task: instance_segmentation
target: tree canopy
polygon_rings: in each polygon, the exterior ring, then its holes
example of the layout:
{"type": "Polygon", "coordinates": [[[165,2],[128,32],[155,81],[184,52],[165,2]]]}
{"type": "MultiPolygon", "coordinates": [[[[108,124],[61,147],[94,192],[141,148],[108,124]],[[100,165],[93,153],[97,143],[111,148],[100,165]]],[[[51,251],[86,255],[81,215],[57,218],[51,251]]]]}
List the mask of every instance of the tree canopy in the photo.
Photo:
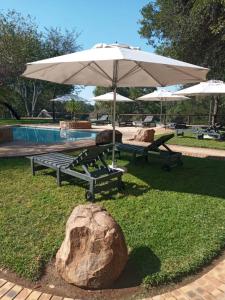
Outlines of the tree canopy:
{"type": "Polygon", "coordinates": [[[142,18],[140,21],[140,28],[139,32],[142,37],[146,38],[149,44],[154,46],[158,52],[189,62],[202,65],[210,68],[209,78],[225,79],[225,0],[206,0],[202,1],[186,0],[156,0],[143,7],[141,11],[142,18]]]}
{"type": "Polygon", "coordinates": [[[25,64],[28,62],[77,51],[81,48],[77,42],[79,35],[75,29],[70,31],[68,30],[63,31],[59,28],[47,28],[43,31],[40,31],[34,20],[31,16],[25,16],[13,10],[10,10],[5,13],[0,12],[0,95],[4,96],[2,87],[8,90],[7,98],[3,101],[12,104],[22,115],[32,116],[37,112],[43,108],[49,108],[50,104],[48,100],[57,96],[69,93],[75,89],[74,86],[68,86],[36,80],[32,80],[20,77],[25,68],[25,64]]]}
{"type": "MultiPolygon", "coordinates": [[[[158,53],[191,63],[211,68],[208,74],[208,79],[214,79],[225,80],[225,0],[156,0],[150,2],[141,9],[141,14],[139,34],[146,39],[148,44],[154,46],[158,53]]],[[[194,106],[188,102],[181,104],[177,104],[176,111],[179,106],[184,108],[182,110],[187,112],[192,106],[192,112],[194,106]]],[[[218,99],[214,100],[214,112],[216,115],[218,106],[218,99]]],[[[203,104],[198,107],[198,113],[202,113],[206,111],[203,104]]],[[[224,112],[223,100],[220,104],[220,113],[224,112]]]]}

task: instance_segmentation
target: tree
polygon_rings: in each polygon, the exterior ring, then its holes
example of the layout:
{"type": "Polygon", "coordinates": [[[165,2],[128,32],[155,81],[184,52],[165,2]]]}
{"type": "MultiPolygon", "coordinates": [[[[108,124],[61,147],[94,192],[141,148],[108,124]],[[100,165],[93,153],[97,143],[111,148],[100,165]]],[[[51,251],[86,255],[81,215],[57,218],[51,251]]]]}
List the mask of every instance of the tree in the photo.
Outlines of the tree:
{"type": "MultiPolygon", "coordinates": [[[[158,53],[169,56],[192,63],[204,66],[209,67],[208,80],[209,78],[224,80],[225,78],[225,0],[206,0],[202,1],[184,0],[156,0],[143,7],[141,11],[142,19],[139,21],[141,26],[139,32],[142,37],[147,39],[149,45],[153,45],[158,53]]],[[[218,99],[214,100],[214,110],[217,111],[218,99]]]]}
{"type": "Polygon", "coordinates": [[[71,119],[75,119],[76,114],[84,113],[88,113],[92,111],[93,110],[93,106],[83,101],[73,100],[66,102],[66,110],[71,113],[71,119]]]}
{"type": "MultiPolygon", "coordinates": [[[[36,50],[40,46],[39,39],[36,26],[34,24],[30,16],[26,19],[17,13],[13,10],[6,13],[7,14],[0,13],[0,85],[1,83],[0,89],[7,86],[10,90],[10,86],[22,72],[28,57],[35,57],[36,50]]],[[[1,102],[4,103],[10,103],[10,97],[1,102]]],[[[9,109],[12,105],[8,105],[7,105],[9,109]]]]}
{"type": "MultiPolygon", "coordinates": [[[[53,28],[47,29],[43,32],[39,31],[37,26],[34,21],[29,15],[25,17],[13,10],[9,10],[6,14],[0,13],[0,78],[1,86],[7,87],[10,90],[16,95],[18,101],[15,101],[15,105],[21,109],[21,102],[25,108],[21,110],[27,114],[27,116],[34,116],[35,111],[39,100],[45,101],[43,95],[50,94],[53,99],[57,94],[68,93],[74,90],[74,86],[67,86],[45,82],[38,80],[28,80],[30,79],[19,77],[25,68],[25,64],[30,61],[39,60],[53,56],[65,54],[76,51],[81,48],[77,43],[77,39],[79,35],[75,30],[70,31],[66,30],[64,32],[58,28],[53,28]],[[50,91],[46,93],[47,89],[50,91]]],[[[5,102],[9,102],[8,98],[5,102]]]]}

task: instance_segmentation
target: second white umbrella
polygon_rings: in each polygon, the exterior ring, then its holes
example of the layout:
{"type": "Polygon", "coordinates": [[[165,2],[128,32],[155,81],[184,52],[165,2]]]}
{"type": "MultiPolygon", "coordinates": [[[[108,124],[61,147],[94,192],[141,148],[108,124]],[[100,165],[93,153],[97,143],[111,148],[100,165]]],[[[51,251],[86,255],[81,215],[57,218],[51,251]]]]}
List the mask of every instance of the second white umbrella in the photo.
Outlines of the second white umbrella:
{"type": "Polygon", "coordinates": [[[142,96],[136,99],[136,100],[149,101],[156,101],[161,102],[160,115],[160,120],[161,122],[162,114],[162,103],[170,101],[170,102],[175,101],[179,101],[191,99],[182,95],[175,95],[171,92],[164,89],[159,89],[153,92],[142,96]]]}

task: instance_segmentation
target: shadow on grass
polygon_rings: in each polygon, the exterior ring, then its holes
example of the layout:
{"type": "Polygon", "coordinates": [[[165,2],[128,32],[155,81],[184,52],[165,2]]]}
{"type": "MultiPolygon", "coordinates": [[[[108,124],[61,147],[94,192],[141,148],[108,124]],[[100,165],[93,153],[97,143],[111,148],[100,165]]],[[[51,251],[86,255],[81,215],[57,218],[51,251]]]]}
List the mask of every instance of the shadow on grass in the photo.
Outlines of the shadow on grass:
{"type": "Polygon", "coordinates": [[[115,284],[115,288],[126,288],[138,286],[142,283],[144,278],[148,275],[151,275],[156,273],[160,271],[161,265],[160,259],[158,258],[150,248],[145,246],[140,246],[142,247],[138,247],[131,251],[127,264],[123,272],[115,284]]]}
{"type": "Polygon", "coordinates": [[[129,161],[126,167],[129,173],[145,182],[153,189],[164,191],[170,191],[217,197],[225,199],[225,188],[224,179],[225,161],[202,158],[184,157],[183,159],[184,165],[181,167],[175,167],[169,172],[163,171],[161,168],[163,163],[159,159],[155,159],[154,156],[151,156],[148,164],[141,158],[137,158],[138,162],[134,163],[131,158],[127,156],[122,157],[129,161]]]}
{"type": "MultiPolygon", "coordinates": [[[[145,185],[138,184],[134,182],[130,182],[123,180],[125,187],[123,191],[119,191],[117,187],[112,188],[108,188],[107,191],[101,191],[98,193],[96,193],[96,200],[99,201],[108,200],[116,198],[117,199],[122,198],[125,196],[139,196],[149,191],[149,187],[145,185]]],[[[67,174],[62,174],[61,179],[62,177],[62,185],[73,185],[74,187],[78,186],[84,188],[84,194],[86,193],[85,192],[88,188],[88,184],[85,182],[76,178],[66,175],[67,174]]],[[[51,176],[55,178],[56,178],[56,172],[50,169],[46,169],[40,173],[40,176],[51,176]]]]}

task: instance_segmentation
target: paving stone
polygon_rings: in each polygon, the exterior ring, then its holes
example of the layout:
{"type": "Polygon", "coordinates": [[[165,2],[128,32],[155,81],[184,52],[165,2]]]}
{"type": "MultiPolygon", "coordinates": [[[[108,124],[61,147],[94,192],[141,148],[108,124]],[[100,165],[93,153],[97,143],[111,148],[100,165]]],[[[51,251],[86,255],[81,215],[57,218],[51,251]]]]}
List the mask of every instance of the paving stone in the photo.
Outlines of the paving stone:
{"type": "Polygon", "coordinates": [[[18,285],[16,285],[6,293],[1,299],[2,300],[9,300],[13,299],[19,294],[22,289],[22,287],[18,285]]]}
{"type": "Polygon", "coordinates": [[[156,296],[155,296],[151,299],[154,300],[164,300],[165,299],[162,295],[158,295],[156,296]]]}
{"type": "Polygon", "coordinates": [[[0,279],[0,287],[4,285],[7,281],[3,279],[0,279]]]}
{"type": "Polygon", "coordinates": [[[16,300],[23,300],[27,299],[27,298],[32,292],[32,290],[31,289],[23,288],[21,292],[13,299],[16,300]]]}
{"type": "Polygon", "coordinates": [[[42,293],[38,291],[32,291],[32,293],[25,299],[30,300],[37,300],[40,296],[42,293]]]}
{"type": "Polygon", "coordinates": [[[38,300],[51,300],[49,299],[53,296],[50,294],[43,293],[43,295],[42,293],[38,300]]]}
{"type": "Polygon", "coordinates": [[[53,300],[62,300],[63,298],[58,296],[54,296],[50,299],[53,300]]]}
{"type": "Polygon", "coordinates": [[[216,297],[217,296],[221,295],[222,293],[223,295],[223,292],[217,289],[214,289],[210,294],[216,297]]]}
{"type": "Polygon", "coordinates": [[[6,282],[0,289],[0,298],[6,294],[15,284],[10,282],[6,282]]]}

